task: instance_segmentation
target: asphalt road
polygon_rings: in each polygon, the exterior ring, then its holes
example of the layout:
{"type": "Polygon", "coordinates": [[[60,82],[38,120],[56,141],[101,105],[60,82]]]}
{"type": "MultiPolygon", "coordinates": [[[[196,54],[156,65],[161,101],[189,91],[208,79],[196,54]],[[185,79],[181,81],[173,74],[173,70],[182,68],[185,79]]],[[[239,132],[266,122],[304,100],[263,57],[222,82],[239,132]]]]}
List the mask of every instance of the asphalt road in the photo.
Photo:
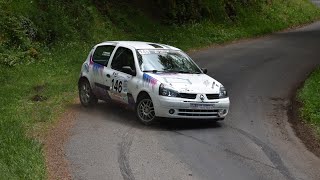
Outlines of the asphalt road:
{"type": "Polygon", "coordinates": [[[212,76],[224,84],[229,91],[231,102],[231,109],[228,118],[223,122],[216,123],[201,121],[167,120],[150,127],[143,126],[135,120],[133,112],[127,111],[115,105],[101,102],[95,109],[78,108],[79,112],[72,134],[66,146],[67,158],[70,162],[74,179],[216,179],[236,180],[265,179],[320,179],[320,159],[307,150],[296,136],[288,123],[287,110],[290,103],[290,96],[295,89],[320,62],[320,22],[309,26],[288,32],[277,33],[268,37],[236,43],[222,47],[217,47],[199,51],[191,54],[200,66],[208,68],[208,74],[212,76]]]}
{"type": "Polygon", "coordinates": [[[320,6],[320,0],[311,0],[311,3],[312,1],[315,5],[320,6]]]}

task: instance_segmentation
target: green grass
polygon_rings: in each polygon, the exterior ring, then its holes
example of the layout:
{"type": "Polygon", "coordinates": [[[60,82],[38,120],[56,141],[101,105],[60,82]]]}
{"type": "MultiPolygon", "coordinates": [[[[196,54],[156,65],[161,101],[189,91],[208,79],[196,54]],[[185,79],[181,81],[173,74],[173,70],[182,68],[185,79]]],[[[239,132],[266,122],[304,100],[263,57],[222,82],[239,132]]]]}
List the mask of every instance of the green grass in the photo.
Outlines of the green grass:
{"type": "MultiPolygon", "coordinates": [[[[10,54],[9,62],[23,62],[13,66],[9,66],[0,59],[0,81],[1,85],[0,92],[0,179],[43,179],[47,177],[41,142],[33,135],[46,131],[46,127],[50,126],[55,119],[64,112],[66,106],[71,103],[77,94],[77,80],[82,63],[93,45],[99,42],[107,40],[134,40],[158,42],[173,45],[185,50],[195,49],[214,44],[219,44],[239,39],[258,36],[301,24],[310,22],[320,17],[320,11],[306,0],[274,0],[272,5],[263,5],[256,11],[252,9],[243,9],[239,12],[235,21],[227,20],[221,20],[215,21],[211,19],[204,20],[200,22],[182,25],[165,25],[153,20],[140,11],[129,6],[111,7],[109,13],[112,18],[102,15],[93,4],[86,0],[77,1],[65,7],[58,1],[50,1],[47,11],[40,11],[35,4],[24,1],[6,4],[7,16],[0,16],[0,23],[10,22],[5,25],[10,28],[4,32],[19,37],[14,42],[18,41],[23,47],[18,46],[7,39],[11,36],[0,36],[0,57],[4,54],[10,54]],[[28,17],[33,24],[31,29],[35,28],[39,34],[38,41],[34,41],[23,36],[24,31],[18,28],[12,30],[9,29],[20,25],[20,16],[28,17]],[[40,95],[48,99],[41,102],[35,102],[31,100],[34,95],[40,95]],[[34,48],[38,54],[37,58],[30,58],[30,48],[34,48]],[[47,21],[43,22],[40,17],[44,17],[47,21]],[[25,58],[30,60],[24,62],[25,58]],[[81,31],[77,30],[81,27],[81,31]]],[[[314,84],[319,83],[319,70],[316,79],[307,81],[305,89],[301,92],[301,97],[311,98],[308,93],[320,92],[314,84]]],[[[305,114],[313,114],[311,122],[316,123],[319,119],[319,104],[315,105],[317,99],[313,99],[312,103],[304,108],[314,112],[305,114]]]]}
{"type": "Polygon", "coordinates": [[[69,104],[74,98],[76,94],[76,81],[79,69],[78,60],[84,57],[88,47],[79,46],[68,49],[58,49],[51,55],[43,58],[49,58],[43,63],[36,63],[23,66],[19,66],[11,68],[0,68],[2,74],[1,79],[2,86],[0,90],[0,111],[1,115],[0,126],[0,169],[1,179],[45,179],[46,173],[41,144],[36,138],[31,136],[46,127],[47,123],[49,123],[64,111],[64,105],[69,104]],[[42,102],[35,102],[30,99],[37,94],[48,99],[42,102]],[[39,91],[34,88],[37,86],[43,86],[39,91]],[[65,58],[69,58],[69,61],[64,62],[65,58]],[[29,133],[29,137],[25,136],[29,133]]]}
{"type": "Polygon", "coordinates": [[[302,108],[301,109],[301,114],[304,120],[310,124],[314,127],[320,139],[320,68],[316,69],[306,81],[303,87],[299,92],[298,94],[298,98],[303,104],[302,108]]]}

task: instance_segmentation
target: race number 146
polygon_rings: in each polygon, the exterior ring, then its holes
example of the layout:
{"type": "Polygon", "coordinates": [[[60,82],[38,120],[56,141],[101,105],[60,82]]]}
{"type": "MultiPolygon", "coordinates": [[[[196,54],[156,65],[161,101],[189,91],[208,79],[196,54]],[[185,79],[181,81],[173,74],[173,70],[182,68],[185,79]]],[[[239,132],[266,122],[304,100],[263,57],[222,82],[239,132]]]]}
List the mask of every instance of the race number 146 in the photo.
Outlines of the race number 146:
{"type": "Polygon", "coordinates": [[[111,89],[117,92],[121,93],[122,89],[122,84],[124,83],[120,80],[118,80],[112,79],[112,84],[111,89]]]}

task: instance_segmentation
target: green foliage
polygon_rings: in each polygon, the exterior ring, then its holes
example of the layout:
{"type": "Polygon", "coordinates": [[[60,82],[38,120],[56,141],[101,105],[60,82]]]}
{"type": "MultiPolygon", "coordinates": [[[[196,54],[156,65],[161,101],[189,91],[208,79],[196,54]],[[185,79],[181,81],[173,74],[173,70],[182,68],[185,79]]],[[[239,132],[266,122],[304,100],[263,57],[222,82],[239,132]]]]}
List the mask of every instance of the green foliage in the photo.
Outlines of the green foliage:
{"type": "Polygon", "coordinates": [[[11,1],[1,2],[0,21],[1,26],[0,33],[0,65],[13,66],[20,64],[26,64],[37,61],[41,55],[40,46],[44,46],[49,47],[55,43],[63,41],[64,42],[72,41],[74,39],[86,41],[91,40],[91,32],[94,31],[92,24],[94,15],[90,9],[91,6],[89,1],[84,0],[80,1],[72,0],[67,1],[57,0],[37,0],[35,1],[19,1],[19,3],[15,3],[11,1]]]}
{"type": "Polygon", "coordinates": [[[0,64],[9,66],[13,66],[19,64],[24,64],[32,62],[34,59],[38,58],[38,54],[36,48],[36,44],[33,44],[37,30],[31,20],[23,16],[19,16],[7,11],[0,11],[0,22],[1,26],[0,31],[0,64]]]}
{"type": "Polygon", "coordinates": [[[36,14],[34,14],[32,18],[35,23],[39,28],[38,39],[45,42],[50,44],[61,40],[68,41],[72,39],[78,38],[82,40],[85,40],[89,38],[90,32],[92,30],[91,23],[93,20],[93,16],[90,12],[88,6],[91,6],[87,1],[67,0],[69,1],[59,0],[37,0],[37,6],[38,10],[36,14]]]}
{"type": "Polygon", "coordinates": [[[238,14],[242,9],[251,9],[258,10],[258,7],[265,5],[268,1],[259,0],[261,1],[252,0],[206,0],[153,0],[150,5],[158,8],[153,8],[153,11],[160,15],[162,22],[169,24],[180,24],[199,22],[203,20],[209,20],[221,23],[221,22],[230,20],[234,21],[238,14]]]}
{"type": "Polygon", "coordinates": [[[301,110],[301,113],[304,119],[311,124],[315,126],[318,131],[318,132],[320,136],[320,100],[319,102],[320,96],[320,68],[319,68],[315,71],[314,71],[305,83],[303,87],[300,91],[298,95],[298,99],[303,103],[303,106],[301,110]]]}
{"type": "Polygon", "coordinates": [[[163,0],[165,1],[159,0],[155,0],[155,5],[159,7],[159,11],[162,12],[162,17],[164,21],[171,23],[182,24],[188,22],[197,21],[204,17],[205,14],[209,12],[205,11],[207,10],[204,6],[199,0],[163,0]]]}

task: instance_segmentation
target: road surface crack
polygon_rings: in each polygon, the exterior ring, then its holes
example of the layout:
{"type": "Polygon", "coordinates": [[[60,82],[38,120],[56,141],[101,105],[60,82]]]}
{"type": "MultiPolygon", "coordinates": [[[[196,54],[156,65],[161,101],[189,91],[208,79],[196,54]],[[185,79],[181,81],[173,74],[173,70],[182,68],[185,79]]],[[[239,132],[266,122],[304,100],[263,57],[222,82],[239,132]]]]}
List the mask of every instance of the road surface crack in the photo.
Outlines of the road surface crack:
{"type": "Polygon", "coordinates": [[[119,145],[119,153],[118,160],[120,171],[124,180],[135,180],[134,176],[131,169],[129,161],[129,156],[130,150],[134,136],[134,129],[132,128],[130,128],[124,135],[122,139],[122,141],[119,145]]]}
{"type": "Polygon", "coordinates": [[[261,141],[261,140],[247,132],[241,129],[236,128],[231,126],[227,126],[237,131],[241,134],[248,138],[256,144],[262,148],[262,150],[270,160],[275,166],[278,171],[280,171],[280,173],[288,179],[290,180],[294,180],[295,179],[291,174],[287,168],[284,164],[279,154],[265,143],[261,141]]]}

